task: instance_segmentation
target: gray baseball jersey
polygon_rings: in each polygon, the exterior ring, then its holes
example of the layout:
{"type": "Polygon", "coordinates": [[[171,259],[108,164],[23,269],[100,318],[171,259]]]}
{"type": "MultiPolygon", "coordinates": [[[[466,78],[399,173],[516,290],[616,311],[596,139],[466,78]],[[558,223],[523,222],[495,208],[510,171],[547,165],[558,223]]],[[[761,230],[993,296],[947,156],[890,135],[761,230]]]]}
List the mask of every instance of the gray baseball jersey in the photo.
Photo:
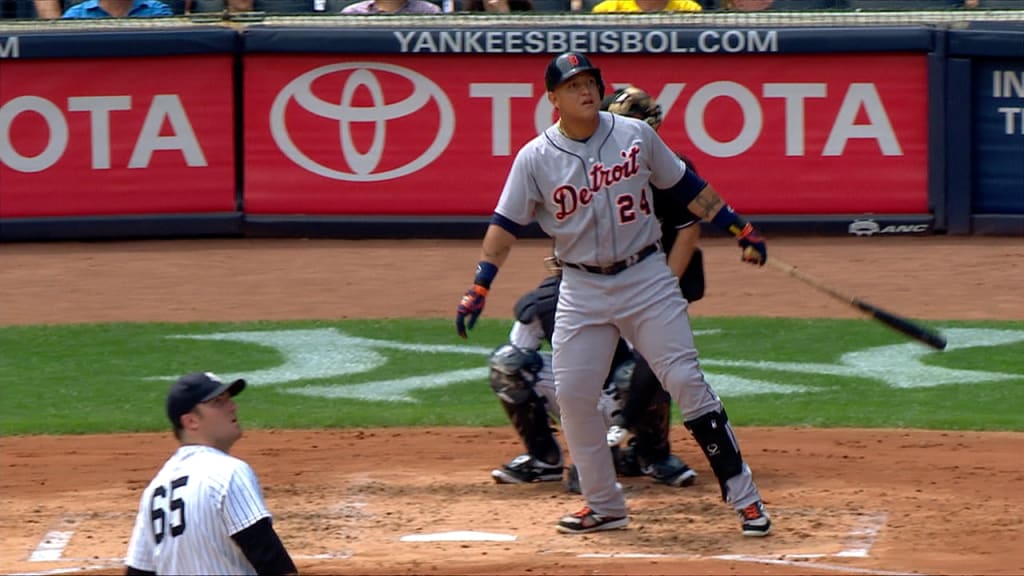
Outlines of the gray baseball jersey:
{"type": "Polygon", "coordinates": [[[660,188],[669,188],[680,180],[685,172],[685,165],[645,121],[601,112],[599,129],[584,143],[563,136],[556,125],[551,126],[523,147],[517,155],[495,211],[520,225],[526,225],[535,219],[546,233],[555,239],[555,255],[564,261],[599,266],[603,266],[625,259],[658,240],[660,233],[654,214],[654,200],[649,183],[660,188]]]}
{"type": "Polygon", "coordinates": [[[138,569],[164,574],[225,574],[248,575],[257,573],[231,536],[271,515],[265,505],[256,475],[248,464],[213,447],[193,445],[186,445],[179,448],[164,465],[145,490],[142,496],[126,559],[127,564],[138,569]]]}

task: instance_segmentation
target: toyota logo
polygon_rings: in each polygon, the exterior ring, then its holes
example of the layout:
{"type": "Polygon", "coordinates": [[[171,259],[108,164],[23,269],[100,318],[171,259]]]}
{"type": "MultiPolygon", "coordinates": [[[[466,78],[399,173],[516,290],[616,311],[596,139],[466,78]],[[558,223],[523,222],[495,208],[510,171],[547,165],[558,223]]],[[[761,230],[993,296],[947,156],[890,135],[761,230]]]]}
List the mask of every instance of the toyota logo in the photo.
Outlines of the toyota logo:
{"type": "Polygon", "coordinates": [[[270,125],[273,138],[280,150],[294,163],[310,172],[330,179],[359,182],[371,182],[392,179],[415,173],[438,158],[451,140],[455,125],[453,108],[445,93],[433,82],[418,72],[395,65],[371,62],[351,62],[320,67],[305,73],[288,83],[275,98],[270,111],[270,125]],[[435,101],[441,118],[434,141],[417,157],[404,165],[377,172],[385,148],[388,121],[402,118],[415,113],[431,101],[435,101]],[[286,110],[293,101],[308,113],[338,122],[340,152],[351,172],[326,166],[311,158],[296,145],[287,127],[286,110]],[[317,79],[351,70],[342,87],[338,103],[326,101],[315,95],[311,87],[317,79]],[[389,74],[399,76],[412,84],[412,92],[401,101],[387,102],[378,76],[389,74]],[[358,151],[353,141],[351,125],[358,122],[373,124],[373,137],[367,152],[358,151]],[[362,86],[369,94],[373,106],[351,106],[354,94],[362,86]]]}

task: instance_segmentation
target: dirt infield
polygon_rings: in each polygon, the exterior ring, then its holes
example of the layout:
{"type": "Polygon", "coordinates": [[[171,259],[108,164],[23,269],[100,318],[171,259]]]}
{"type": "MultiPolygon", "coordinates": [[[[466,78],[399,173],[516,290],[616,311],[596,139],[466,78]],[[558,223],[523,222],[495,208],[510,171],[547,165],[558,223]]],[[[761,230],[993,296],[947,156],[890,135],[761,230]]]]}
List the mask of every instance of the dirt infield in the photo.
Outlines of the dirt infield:
{"type": "MultiPolygon", "coordinates": [[[[1024,492],[1024,434],[741,427],[738,436],[778,527],[766,540],[741,539],[734,516],[721,502],[711,472],[682,428],[672,433],[677,449],[702,474],[694,487],[679,489],[657,486],[642,478],[623,480],[631,500],[632,520],[629,530],[579,537],[557,536],[552,524],[581,502],[552,485],[496,486],[488,470],[521,451],[511,428],[379,429],[248,432],[235,451],[259,473],[278,529],[303,573],[334,574],[1024,574],[1024,520],[1020,513],[1020,494],[1024,492]],[[468,530],[514,541],[407,541],[406,536],[445,533],[464,538],[468,530]]],[[[227,240],[0,245],[0,325],[113,321],[221,321],[372,317],[449,316],[471,276],[478,253],[478,242],[400,241],[227,240]]],[[[0,573],[56,574],[88,567],[119,572],[140,490],[175,446],[169,434],[0,438],[0,573]]],[[[1020,238],[884,238],[770,239],[769,252],[829,283],[887,309],[920,319],[1023,319],[1024,243],[1020,238]]],[[[704,243],[708,268],[708,296],[692,309],[695,316],[855,317],[851,309],[776,271],[741,266],[732,241],[711,238],[704,243]]],[[[508,316],[514,299],[541,279],[545,241],[520,243],[500,274],[483,319],[508,316]]]]}

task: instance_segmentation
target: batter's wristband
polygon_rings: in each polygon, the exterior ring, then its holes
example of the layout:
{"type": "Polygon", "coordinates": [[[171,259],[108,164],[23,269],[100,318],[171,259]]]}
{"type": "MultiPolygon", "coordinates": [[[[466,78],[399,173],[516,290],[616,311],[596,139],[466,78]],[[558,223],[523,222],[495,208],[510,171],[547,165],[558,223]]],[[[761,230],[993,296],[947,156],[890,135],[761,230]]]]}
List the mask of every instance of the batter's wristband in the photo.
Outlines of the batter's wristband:
{"type": "Polygon", "coordinates": [[[474,284],[481,286],[489,290],[493,281],[497,274],[499,269],[495,264],[483,260],[478,263],[474,280],[474,284]]]}
{"type": "Polygon", "coordinates": [[[730,205],[725,204],[711,220],[711,223],[722,229],[727,231],[735,237],[740,236],[748,224],[744,219],[734,212],[730,205]]]}

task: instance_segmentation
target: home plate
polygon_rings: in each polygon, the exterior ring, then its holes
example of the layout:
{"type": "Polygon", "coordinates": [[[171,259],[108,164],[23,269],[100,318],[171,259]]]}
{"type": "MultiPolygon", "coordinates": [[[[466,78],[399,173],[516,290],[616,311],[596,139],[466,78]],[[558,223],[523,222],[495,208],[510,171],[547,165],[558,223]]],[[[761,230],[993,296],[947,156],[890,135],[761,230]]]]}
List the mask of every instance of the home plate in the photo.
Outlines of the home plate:
{"type": "Polygon", "coordinates": [[[475,541],[515,541],[517,537],[513,535],[471,531],[454,531],[429,534],[413,534],[400,537],[400,541],[407,542],[439,542],[443,541],[450,542],[475,541]]]}

